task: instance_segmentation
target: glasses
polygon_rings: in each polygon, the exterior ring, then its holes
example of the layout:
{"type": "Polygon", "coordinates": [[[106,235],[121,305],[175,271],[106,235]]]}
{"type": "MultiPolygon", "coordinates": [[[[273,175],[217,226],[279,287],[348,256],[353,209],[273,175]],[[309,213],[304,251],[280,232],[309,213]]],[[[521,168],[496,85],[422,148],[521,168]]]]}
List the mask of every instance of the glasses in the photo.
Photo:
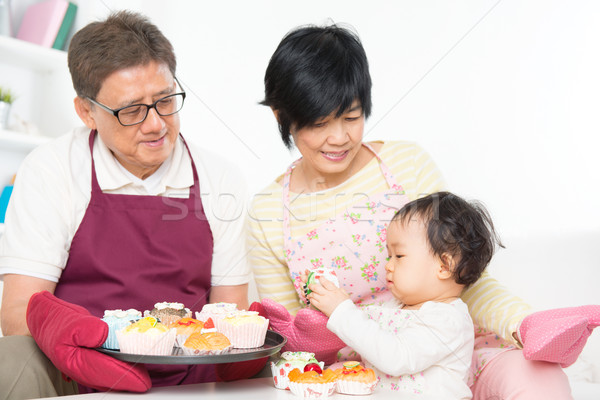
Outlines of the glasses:
{"type": "Polygon", "coordinates": [[[108,112],[112,113],[118,120],[121,125],[126,126],[130,126],[139,124],[145,121],[150,110],[153,109],[161,116],[167,116],[172,115],[178,112],[182,109],[186,95],[185,91],[166,96],[157,100],[151,104],[136,104],[123,107],[116,109],[112,109],[88,97],[87,98],[89,101],[108,112]]]}

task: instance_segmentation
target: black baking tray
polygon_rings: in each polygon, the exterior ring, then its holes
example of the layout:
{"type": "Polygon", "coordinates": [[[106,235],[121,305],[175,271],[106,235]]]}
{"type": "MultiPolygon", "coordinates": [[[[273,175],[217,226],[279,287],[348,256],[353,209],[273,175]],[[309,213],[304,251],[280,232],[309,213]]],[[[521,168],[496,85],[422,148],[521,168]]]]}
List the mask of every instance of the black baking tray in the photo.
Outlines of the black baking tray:
{"type": "Polygon", "coordinates": [[[224,354],[216,355],[195,355],[193,356],[184,354],[180,348],[174,346],[172,354],[167,356],[147,355],[143,355],[127,353],[123,353],[118,350],[114,350],[102,348],[95,349],[100,352],[111,356],[119,360],[135,363],[156,364],[210,364],[240,362],[262,358],[275,354],[284,346],[287,341],[285,337],[278,333],[268,330],[266,334],[265,342],[263,346],[257,348],[239,349],[233,349],[224,354]]]}

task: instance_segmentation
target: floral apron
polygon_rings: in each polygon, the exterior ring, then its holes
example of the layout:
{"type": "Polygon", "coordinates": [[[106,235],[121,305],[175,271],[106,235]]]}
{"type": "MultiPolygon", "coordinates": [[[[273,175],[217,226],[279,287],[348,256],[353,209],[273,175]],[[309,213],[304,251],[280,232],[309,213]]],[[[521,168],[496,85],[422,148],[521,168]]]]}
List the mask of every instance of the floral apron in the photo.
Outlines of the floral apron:
{"type": "Polygon", "coordinates": [[[285,173],[283,180],[283,226],[285,254],[292,280],[300,298],[304,299],[303,290],[300,276],[307,269],[326,267],[334,269],[341,287],[347,291],[354,303],[361,307],[368,305],[381,304],[393,297],[386,287],[386,277],[385,265],[387,261],[386,237],[387,227],[397,210],[409,201],[404,190],[378,155],[368,144],[362,144],[373,153],[379,163],[380,169],[389,187],[385,192],[369,197],[353,205],[334,218],[329,220],[300,238],[292,240],[290,221],[290,181],[292,170],[302,159],[295,161],[285,173]]]}
{"type": "MultiPolygon", "coordinates": [[[[327,267],[334,269],[341,287],[346,290],[355,304],[361,308],[370,305],[382,305],[393,297],[392,293],[386,288],[385,267],[388,257],[386,245],[386,236],[387,228],[396,211],[410,201],[408,197],[389,169],[369,144],[362,144],[375,155],[389,189],[353,205],[339,215],[298,238],[292,238],[290,220],[290,182],[292,170],[298,165],[301,159],[296,160],[287,170],[283,179],[283,230],[285,255],[292,281],[300,299],[304,300],[303,285],[299,277],[308,269],[327,267]]],[[[496,354],[516,348],[494,334],[475,327],[475,348],[468,385],[472,385],[484,367],[496,354]]],[[[359,356],[347,346],[338,353],[338,360],[355,358],[359,356]]]]}

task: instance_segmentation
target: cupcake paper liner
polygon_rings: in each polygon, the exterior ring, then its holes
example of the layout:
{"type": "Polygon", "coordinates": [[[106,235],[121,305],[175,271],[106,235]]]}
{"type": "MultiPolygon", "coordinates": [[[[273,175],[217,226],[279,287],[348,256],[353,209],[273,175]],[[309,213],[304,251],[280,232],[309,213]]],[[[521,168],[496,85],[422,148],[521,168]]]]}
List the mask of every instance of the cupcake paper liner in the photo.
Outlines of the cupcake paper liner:
{"type": "Polygon", "coordinates": [[[306,399],[321,399],[325,398],[334,393],[336,386],[336,382],[320,383],[305,383],[289,382],[289,388],[291,392],[297,396],[302,397],[306,399]]]}
{"type": "Polygon", "coordinates": [[[269,324],[269,322],[266,318],[263,324],[257,324],[251,323],[239,325],[234,325],[224,322],[221,320],[215,321],[217,331],[222,333],[231,341],[233,348],[255,348],[263,346],[265,341],[267,329],[269,324]]]}
{"type": "Polygon", "coordinates": [[[377,379],[371,383],[367,383],[348,380],[343,380],[341,379],[336,382],[336,388],[337,392],[344,394],[355,395],[367,395],[373,393],[377,384],[379,380],[377,379]]]}
{"type": "Polygon", "coordinates": [[[181,346],[182,352],[186,355],[191,356],[214,355],[218,355],[227,353],[231,350],[232,346],[229,346],[224,349],[206,350],[196,349],[183,346],[181,346]]]}
{"type": "Polygon", "coordinates": [[[120,349],[123,353],[146,355],[170,355],[172,354],[176,333],[176,329],[170,329],[169,331],[156,335],[145,333],[133,332],[125,334],[122,330],[116,332],[117,339],[119,343],[120,349]]]}
{"type": "Polygon", "coordinates": [[[175,340],[175,346],[183,348],[184,346],[185,341],[187,340],[190,335],[185,334],[177,334],[175,340]]]}
{"type": "Polygon", "coordinates": [[[204,322],[206,322],[210,317],[216,325],[218,319],[219,320],[220,320],[224,318],[229,314],[225,313],[215,313],[203,311],[199,312],[196,311],[195,314],[196,319],[197,319],[204,322]]]}
{"type": "Polygon", "coordinates": [[[274,384],[277,389],[289,389],[289,380],[288,375],[290,371],[286,371],[286,369],[282,367],[279,367],[273,362],[270,363],[274,384]]]}
{"type": "Polygon", "coordinates": [[[101,319],[107,324],[109,328],[108,335],[106,340],[101,347],[109,349],[119,350],[119,346],[118,341],[116,335],[116,331],[120,330],[125,327],[131,324],[131,323],[140,319],[142,315],[135,315],[129,314],[122,318],[113,316],[106,316],[101,319]]]}
{"type": "Polygon", "coordinates": [[[140,317],[133,317],[129,319],[111,320],[103,320],[108,324],[109,328],[108,336],[106,340],[101,347],[111,349],[119,350],[119,345],[116,334],[116,331],[120,330],[132,323],[131,321],[135,321],[140,319],[140,317]]]}

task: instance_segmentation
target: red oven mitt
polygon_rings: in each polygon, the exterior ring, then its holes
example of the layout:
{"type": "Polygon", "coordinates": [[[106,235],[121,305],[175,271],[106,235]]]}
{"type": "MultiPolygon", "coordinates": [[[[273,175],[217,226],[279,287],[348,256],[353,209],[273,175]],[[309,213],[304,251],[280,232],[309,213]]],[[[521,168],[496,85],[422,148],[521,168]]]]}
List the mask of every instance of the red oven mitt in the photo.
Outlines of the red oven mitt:
{"type": "Polygon", "coordinates": [[[117,360],[93,349],[101,346],[107,338],[108,332],[108,325],[100,319],[92,315],[83,307],[63,301],[46,291],[42,291],[33,295],[29,302],[27,310],[27,323],[30,331],[37,344],[44,353],[60,371],[82,385],[103,391],[115,390],[119,391],[146,392],[151,386],[151,381],[146,368],[142,365],[136,365],[117,360]]]}
{"type": "Polygon", "coordinates": [[[323,362],[327,365],[334,363],[337,359],[337,355],[338,351],[345,347],[345,343],[326,327],[328,317],[319,311],[306,308],[301,309],[294,318],[284,306],[270,299],[263,299],[261,303],[265,316],[269,319],[271,328],[287,338],[287,342],[281,351],[300,351],[313,352],[318,360],[323,362]]]}

